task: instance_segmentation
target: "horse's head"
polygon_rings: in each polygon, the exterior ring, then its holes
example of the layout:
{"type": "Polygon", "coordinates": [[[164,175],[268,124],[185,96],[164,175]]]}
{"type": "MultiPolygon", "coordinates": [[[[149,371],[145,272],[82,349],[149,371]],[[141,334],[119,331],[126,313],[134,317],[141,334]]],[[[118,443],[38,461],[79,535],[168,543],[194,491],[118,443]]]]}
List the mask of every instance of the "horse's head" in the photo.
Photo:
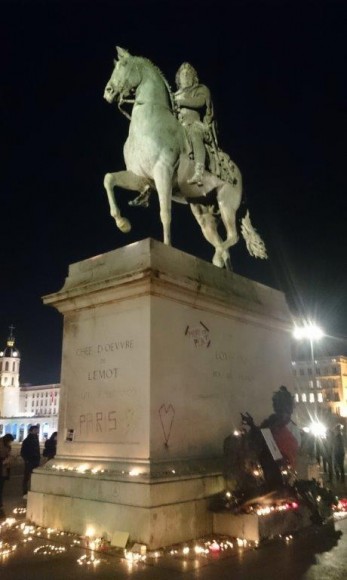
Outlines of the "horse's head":
{"type": "Polygon", "coordinates": [[[125,97],[129,96],[133,91],[140,84],[141,78],[138,67],[136,63],[136,57],[134,57],[127,51],[119,47],[116,47],[117,50],[118,60],[114,60],[115,67],[111,76],[105,88],[104,97],[108,103],[111,103],[125,97]]]}

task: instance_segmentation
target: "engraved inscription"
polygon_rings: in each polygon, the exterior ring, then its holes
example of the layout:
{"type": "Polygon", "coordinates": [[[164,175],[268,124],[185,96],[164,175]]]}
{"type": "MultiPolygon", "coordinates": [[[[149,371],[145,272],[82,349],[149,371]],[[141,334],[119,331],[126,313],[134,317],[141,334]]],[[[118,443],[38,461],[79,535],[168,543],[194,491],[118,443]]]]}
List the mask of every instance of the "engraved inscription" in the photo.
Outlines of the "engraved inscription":
{"type": "Polygon", "coordinates": [[[118,368],[110,368],[108,369],[99,369],[88,372],[88,380],[92,381],[105,380],[115,378],[118,376],[118,368]]]}
{"type": "Polygon", "coordinates": [[[89,357],[93,355],[97,355],[120,351],[133,350],[135,346],[135,342],[134,339],[125,339],[123,340],[119,340],[93,345],[87,345],[76,349],[76,355],[83,358],[89,357]]]}
{"type": "Polygon", "coordinates": [[[123,340],[108,343],[104,344],[98,344],[97,349],[97,353],[99,354],[105,352],[112,352],[120,350],[132,350],[134,347],[134,340],[132,339],[130,340],[123,340]]]}

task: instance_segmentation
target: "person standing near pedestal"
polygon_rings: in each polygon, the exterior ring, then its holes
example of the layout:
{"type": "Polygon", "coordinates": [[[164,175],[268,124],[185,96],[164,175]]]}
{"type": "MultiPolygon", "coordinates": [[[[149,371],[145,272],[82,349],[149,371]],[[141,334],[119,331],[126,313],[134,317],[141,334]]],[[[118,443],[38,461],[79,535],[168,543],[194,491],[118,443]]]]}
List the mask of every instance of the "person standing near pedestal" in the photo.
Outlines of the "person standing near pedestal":
{"type": "Polygon", "coordinates": [[[0,517],[4,516],[3,507],[3,502],[2,498],[4,483],[9,479],[10,469],[11,442],[15,439],[11,434],[7,434],[0,438],[0,517]]]}
{"type": "Polygon", "coordinates": [[[40,465],[40,456],[41,458],[40,450],[38,434],[39,430],[38,425],[29,427],[29,432],[27,437],[23,441],[20,454],[24,461],[25,462],[23,480],[23,499],[27,499],[27,493],[29,489],[32,470],[40,465]]]}
{"type": "Polygon", "coordinates": [[[345,479],[344,465],[345,451],[344,441],[342,429],[341,425],[338,425],[336,430],[337,430],[334,441],[334,462],[336,477],[337,481],[340,481],[344,483],[345,479]]]}
{"type": "Polygon", "coordinates": [[[53,432],[49,439],[46,440],[44,447],[43,453],[43,457],[46,458],[46,461],[50,461],[49,460],[54,458],[56,454],[57,442],[57,431],[56,431],[54,432],[53,432]]]}

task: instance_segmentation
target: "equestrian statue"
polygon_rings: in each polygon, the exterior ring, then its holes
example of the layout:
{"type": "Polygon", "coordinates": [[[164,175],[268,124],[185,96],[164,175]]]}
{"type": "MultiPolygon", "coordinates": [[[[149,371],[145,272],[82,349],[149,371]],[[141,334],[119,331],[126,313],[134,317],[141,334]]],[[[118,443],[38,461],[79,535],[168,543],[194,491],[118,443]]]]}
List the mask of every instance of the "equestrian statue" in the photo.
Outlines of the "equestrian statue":
{"type": "MultiPolygon", "coordinates": [[[[171,201],[189,204],[206,240],[214,247],[213,265],[231,269],[229,250],[239,239],[236,215],[242,200],[242,176],[236,164],[219,147],[215,128],[213,107],[209,89],[200,83],[195,69],[188,63],[183,63],[176,74],[177,90],[174,94],[160,70],[148,59],[131,55],[127,50],[117,47],[118,60],[114,61],[114,70],[104,92],[104,97],[108,103],[117,103],[119,109],[130,121],[128,137],[124,146],[124,157],[126,170],[106,174],[104,181],[110,207],[110,212],[120,230],[125,234],[132,229],[128,219],[122,215],[115,199],[114,188],[136,191],[139,195],[128,203],[148,207],[151,192],[158,193],[164,244],[171,245],[171,201]],[[225,240],[218,231],[220,219],[225,229],[225,240]],[[132,105],[131,114],[124,108],[124,104],[132,105]]],[[[263,259],[268,258],[264,242],[253,227],[248,210],[240,223],[241,233],[251,256],[263,259]]]]}

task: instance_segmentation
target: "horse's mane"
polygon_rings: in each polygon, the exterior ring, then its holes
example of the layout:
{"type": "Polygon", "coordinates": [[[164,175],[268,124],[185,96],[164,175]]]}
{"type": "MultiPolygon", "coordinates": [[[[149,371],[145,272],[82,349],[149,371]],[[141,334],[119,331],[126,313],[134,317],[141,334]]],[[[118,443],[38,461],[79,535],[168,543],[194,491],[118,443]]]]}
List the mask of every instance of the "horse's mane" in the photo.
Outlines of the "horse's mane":
{"type": "Polygon", "coordinates": [[[159,75],[164,83],[168,92],[171,104],[172,111],[174,112],[175,110],[175,105],[173,97],[173,93],[170,85],[166,78],[160,69],[151,61],[148,58],[144,57],[134,57],[138,60],[143,61],[156,71],[159,75]]]}

